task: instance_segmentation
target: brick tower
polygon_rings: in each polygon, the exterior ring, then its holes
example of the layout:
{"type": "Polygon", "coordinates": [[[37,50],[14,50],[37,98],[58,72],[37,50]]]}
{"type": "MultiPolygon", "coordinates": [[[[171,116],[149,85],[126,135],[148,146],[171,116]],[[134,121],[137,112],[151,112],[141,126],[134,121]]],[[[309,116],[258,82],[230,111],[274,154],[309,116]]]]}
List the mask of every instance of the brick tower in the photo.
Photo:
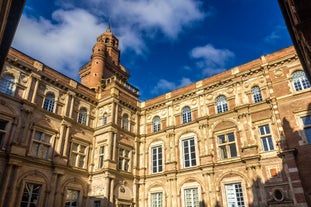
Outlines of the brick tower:
{"type": "Polygon", "coordinates": [[[118,48],[119,41],[113,33],[112,33],[109,25],[106,31],[97,37],[97,41],[93,47],[91,59],[88,63],[83,66],[82,67],[79,73],[81,79],[81,83],[86,86],[93,89],[98,89],[101,84],[103,79],[106,79],[112,76],[116,76],[118,79],[127,80],[129,75],[124,67],[120,65],[120,51],[118,48]]]}

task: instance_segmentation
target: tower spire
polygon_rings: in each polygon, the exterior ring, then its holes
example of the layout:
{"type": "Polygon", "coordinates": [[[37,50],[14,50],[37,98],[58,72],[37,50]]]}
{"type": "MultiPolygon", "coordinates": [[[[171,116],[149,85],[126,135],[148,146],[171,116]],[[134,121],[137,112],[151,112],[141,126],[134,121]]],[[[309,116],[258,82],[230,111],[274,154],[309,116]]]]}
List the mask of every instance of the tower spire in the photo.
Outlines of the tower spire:
{"type": "Polygon", "coordinates": [[[108,20],[108,27],[106,31],[107,32],[111,32],[111,29],[110,18],[108,20]]]}

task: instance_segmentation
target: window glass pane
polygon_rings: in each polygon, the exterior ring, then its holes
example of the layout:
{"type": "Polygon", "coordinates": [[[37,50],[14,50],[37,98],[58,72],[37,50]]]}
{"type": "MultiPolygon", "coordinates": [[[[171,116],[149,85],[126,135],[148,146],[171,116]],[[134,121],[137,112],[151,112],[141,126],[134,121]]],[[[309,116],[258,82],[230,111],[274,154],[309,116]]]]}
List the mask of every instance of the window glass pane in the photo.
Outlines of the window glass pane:
{"type": "Polygon", "coordinates": [[[231,142],[235,141],[234,134],[233,133],[229,133],[228,136],[228,141],[231,142]]]}
{"type": "Polygon", "coordinates": [[[0,92],[4,93],[8,95],[13,96],[14,94],[14,90],[15,86],[14,81],[15,83],[14,78],[15,77],[9,74],[4,74],[2,78],[0,80],[0,92]]]}
{"type": "Polygon", "coordinates": [[[311,125],[311,116],[306,116],[301,118],[304,125],[311,125]]]}
{"type": "Polygon", "coordinates": [[[37,184],[30,183],[26,183],[24,189],[22,198],[21,203],[21,207],[27,207],[34,206],[38,206],[38,204],[40,196],[41,189],[41,185],[37,184]]]}
{"type": "Polygon", "coordinates": [[[224,135],[220,135],[219,137],[218,135],[218,143],[221,144],[225,143],[226,141],[225,140],[225,136],[224,135]]]}
{"type": "Polygon", "coordinates": [[[227,202],[228,207],[245,207],[244,199],[243,194],[241,183],[237,183],[233,184],[229,184],[225,185],[226,194],[227,202]]]}
{"type": "Polygon", "coordinates": [[[236,157],[237,156],[237,152],[235,143],[229,145],[230,151],[230,157],[236,157]]]}
{"type": "Polygon", "coordinates": [[[307,140],[310,145],[311,143],[311,128],[305,128],[304,130],[306,137],[307,140]]]}

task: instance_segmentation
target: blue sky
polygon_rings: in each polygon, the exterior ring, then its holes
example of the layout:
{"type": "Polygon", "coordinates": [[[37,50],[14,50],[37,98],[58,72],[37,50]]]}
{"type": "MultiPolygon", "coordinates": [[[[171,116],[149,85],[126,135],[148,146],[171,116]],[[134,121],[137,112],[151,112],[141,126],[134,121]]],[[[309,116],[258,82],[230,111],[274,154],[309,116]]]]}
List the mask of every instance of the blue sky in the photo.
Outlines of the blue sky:
{"type": "Polygon", "coordinates": [[[19,50],[70,77],[79,81],[78,71],[81,65],[90,60],[92,48],[96,41],[96,37],[107,29],[107,25],[110,20],[112,32],[120,39],[121,62],[130,72],[131,76],[128,82],[140,89],[140,99],[145,100],[162,94],[260,57],[264,55],[292,45],[291,41],[278,5],[277,0],[133,0],[56,0],[52,1],[32,0],[27,0],[12,46],[19,50]]]}

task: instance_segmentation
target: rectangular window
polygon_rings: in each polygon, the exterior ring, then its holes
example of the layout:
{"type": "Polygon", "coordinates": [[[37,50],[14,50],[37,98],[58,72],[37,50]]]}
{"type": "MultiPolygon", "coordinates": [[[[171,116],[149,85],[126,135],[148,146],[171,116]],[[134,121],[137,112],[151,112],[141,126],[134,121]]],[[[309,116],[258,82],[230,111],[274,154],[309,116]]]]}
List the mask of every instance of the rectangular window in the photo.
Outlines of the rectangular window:
{"type": "Polygon", "coordinates": [[[183,159],[184,167],[189,167],[196,166],[196,156],[195,139],[193,138],[189,138],[191,139],[186,139],[182,140],[183,159]]]}
{"type": "Polygon", "coordinates": [[[95,201],[94,202],[94,207],[101,207],[101,201],[99,200],[95,201]]]}
{"type": "Polygon", "coordinates": [[[99,149],[99,157],[98,164],[98,168],[102,168],[104,163],[104,146],[100,146],[99,149]]]}
{"type": "Polygon", "coordinates": [[[65,207],[78,207],[79,205],[79,195],[81,193],[77,190],[68,189],[66,195],[65,207]]]}
{"type": "Polygon", "coordinates": [[[163,205],[163,194],[162,192],[158,192],[156,193],[151,193],[151,207],[162,207],[163,205]]]}
{"type": "Polygon", "coordinates": [[[130,151],[122,148],[119,148],[119,155],[118,168],[121,170],[126,171],[130,171],[130,151]]]}
{"type": "Polygon", "coordinates": [[[199,197],[198,188],[187,188],[189,189],[184,189],[184,201],[185,207],[199,207],[200,205],[199,197]]]}
{"type": "Polygon", "coordinates": [[[234,133],[227,133],[229,134],[219,135],[218,138],[218,143],[219,153],[220,159],[225,159],[235,157],[237,157],[237,151],[235,139],[234,133]]]}
{"type": "Polygon", "coordinates": [[[38,206],[39,202],[40,195],[41,189],[41,185],[32,183],[26,183],[23,192],[23,194],[21,202],[21,207],[27,207],[34,206],[38,206]]]}
{"type": "Polygon", "coordinates": [[[264,126],[259,126],[259,130],[262,143],[263,149],[265,151],[270,151],[274,150],[274,147],[272,138],[270,130],[269,125],[262,125],[264,126]]]}
{"type": "Polygon", "coordinates": [[[231,207],[245,207],[245,205],[244,201],[242,188],[241,183],[235,183],[233,184],[229,184],[225,185],[226,194],[227,202],[227,206],[231,207]]]}
{"type": "Polygon", "coordinates": [[[305,117],[301,117],[302,122],[303,124],[303,128],[306,139],[309,144],[311,144],[311,116],[303,116],[305,117]]]}
{"type": "Polygon", "coordinates": [[[51,147],[51,140],[52,136],[39,131],[36,131],[34,136],[32,140],[32,144],[31,151],[32,156],[43,159],[49,159],[51,147]]]}
{"type": "Polygon", "coordinates": [[[86,148],[88,148],[84,145],[78,144],[77,143],[73,143],[71,149],[71,155],[70,159],[71,165],[77,167],[81,168],[85,168],[86,166],[86,162],[87,152],[86,148]]]}
{"type": "Polygon", "coordinates": [[[3,144],[6,133],[6,127],[8,122],[3,120],[0,120],[0,146],[4,145],[3,144]]]}
{"type": "Polygon", "coordinates": [[[156,146],[151,148],[152,164],[152,173],[157,173],[162,172],[162,165],[163,159],[162,146],[156,146]]]}

